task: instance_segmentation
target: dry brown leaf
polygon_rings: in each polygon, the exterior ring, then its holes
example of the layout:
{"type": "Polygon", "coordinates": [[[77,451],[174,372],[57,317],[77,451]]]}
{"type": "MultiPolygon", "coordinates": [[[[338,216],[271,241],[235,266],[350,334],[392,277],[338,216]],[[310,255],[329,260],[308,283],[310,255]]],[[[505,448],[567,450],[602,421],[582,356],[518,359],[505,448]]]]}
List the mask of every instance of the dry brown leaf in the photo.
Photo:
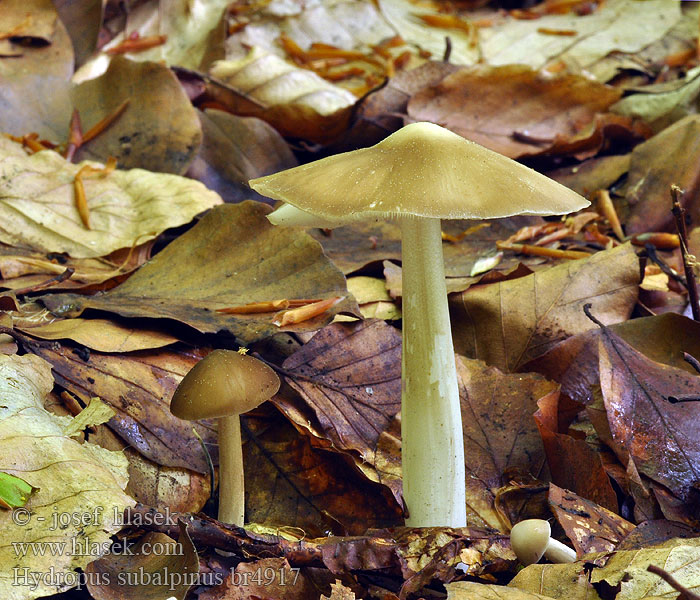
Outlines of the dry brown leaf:
{"type": "Polygon", "coordinates": [[[301,430],[305,430],[317,437],[329,440],[333,449],[346,451],[352,454],[359,469],[371,480],[387,486],[393,493],[398,503],[402,502],[400,472],[384,472],[385,459],[377,447],[380,434],[388,428],[395,414],[400,411],[401,385],[401,337],[395,329],[381,321],[374,320],[351,324],[332,324],[320,331],[303,347],[284,361],[282,368],[286,381],[300,393],[313,412],[313,422],[283,396],[275,397],[275,403],[301,430]]]}
{"type": "MultiPolygon", "coordinates": [[[[550,484],[549,495],[549,501],[552,511],[577,551],[578,556],[591,553],[606,552],[614,551],[619,543],[623,539],[635,528],[634,524],[629,522],[613,512],[554,484],[550,484]]],[[[575,462],[572,456],[571,467],[585,472],[585,466],[575,462]]]]}
{"type": "Polygon", "coordinates": [[[563,75],[552,79],[524,65],[511,65],[500,67],[479,66],[460,69],[447,76],[437,85],[425,88],[412,97],[407,106],[408,116],[417,121],[430,121],[441,125],[475,142],[512,158],[539,154],[549,151],[557,143],[576,137],[597,115],[606,111],[620,96],[620,91],[579,75],[563,75]]]}
{"type": "Polygon", "coordinates": [[[124,598],[138,598],[144,600],[161,600],[165,598],[183,600],[189,589],[198,583],[199,563],[197,552],[187,533],[187,525],[180,520],[180,535],[177,542],[163,533],[150,532],[141,537],[138,542],[132,543],[126,538],[116,543],[111,552],[88,565],[85,571],[86,586],[94,600],[124,600],[124,598]]]}
{"type": "Polygon", "coordinates": [[[297,162],[288,145],[277,131],[264,121],[253,117],[241,117],[218,110],[209,109],[198,113],[202,127],[204,139],[200,150],[189,169],[187,175],[202,182],[210,189],[217,192],[227,202],[239,202],[246,199],[255,199],[270,202],[269,198],[264,198],[249,188],[248,180],[280,171],[296,166],[297,162]]]}
{"type": "MultiPolygon", "coordinates": [[[[163,64],[147,62],[137,63],[122,57],[115,57],[106,72],[98,78],[80,84],[72,89],[71,94],[74,106],[79,112],[84,131],[113,114],[125,100],[129,101],[127,108],[105,131],[81,147],[77,154],[77,160],[89,159],[104,162],[110,157],[116,157],[120,168],[139,168],[157,172],[184,174],[201,144],[202,135],[197,114],[174,74],[163,64]]],[[[70,116],[69,111],[64,117],[67,123],[70,116]]]]}
{"type": "Polygon", "coordinates": [[[132,317],[143,317],[178,320],[202,332],[214,333],[224,330],[231,331],[241,342],[250,343],[280,332],[280,328],[273,323],[274,313],[242,314],[227,314],[216,310],[282,298],[297,299],[309,298],[322,299],[345,296],[344,300],[316,318],[282,328],[286,331],[313,331],[328,323],[339,312],[357,313],[356,305],[347,292],[344,277],[323,254],[321,246],[305,233],[295,228],[273,227],[265,217],[271,208],[261,203],[247,201],[241,204],[220,206],[206,214],[197,225],[171,243],[124,283],[102,295],[89,297],[66,294],[43,296],[42,300],[53,313],[76,316],[88,307],[132,317]]]}
{"type": "Polygon", "coordinates": [[[445,585],[448,594],[446,600],[551,600],[551,596],[545,596],[532,592],[497,585],[483,584],[473,582],[459,581],[445,585]]]}
{"type": "Polygon", "coordinates": [[[478,358],[505,371],[516,370],[528,361],[544,353],[557,343],[568,337],[596,327],[583,313],[583,304],[593,303],[593,312],[602,322],[611,323],[627,320],[635,304],[640,278],[638,259],[631,245],[625,244],[611,250],[597,253],[588,259],[569,262],[513,280],[482,286],[473,287],[461,294],[451,296],[452,322],[456,351],[462,355],[478,358]]]}
{"type": "Polygon", "coordinates": [[[282,135],[301,138],[318,143],[326,143],[335,139],[346,129],[352,108],[357,100],[353,94],[326,81],[311,71],[297,67],[256,47],[244,58],[238,61],[220,61],[211,66],[211,75],[224,83],[226,87],[209,82],[209,92],[220,102],[237,115],[258,117],[273,125],[282,135]]]}
{"type": "Polygon", "coordinates": [[[682,401],[684,397],[695,399],[700,398],[700,378],[679,369],[653,362],[634,349],[611,331],[603,331],[599,341],[601,387],[613,439],[612,446],[623,465],[630,457],[639,473],[668,488],[680,500],[696,503],[697,483],[700,479],[700,404],[696,401],[682,401]]]}
{"type": "Polygon", "coordinates": [[[368,481],[338,454],[314,449],[307,437],[301,435],[276,411],[272,410],[265,418],[248,417],[242,421],[242,428],[247,439],[244,445],[244,462],[246,474],[246,522],[260,523],[273,527],[299,527],[309,536],[322,536],[330,533],[360,535],[370,528],[399,525],[402,521],[402,510],[388,489],[368,481]]]}
{"type": "MultiPolygon", "coordinates": [[[[31,351],[45,359],[52,365],[57,383],[83,400],[97,395],[118,413],[108,423],[109,427],[145,456],[160,465],[187,468],[203,473],[208,472],[205,456],[192,431],[193,424],[176,418],[169,412],[169,401],[181,379],[202,357],[201,353],[163,349],[137,352],[126,355],[113,355],[91,352],[85,361],[68,346],[63,346],[58,343],[43,344],[24,338],[23,342],[31,351]]],[[[196,427],[216,460],[216,436],[210,425],[197,423],[196,427]]]]}
{"type": "MultiPolygon", "coordinates": [[[[97,44],[99,31],[102,23],[103,6],[101,0],[88,0],[78,3],[67,0],[55,0],[54,4],[62,22],[65,26],[70,36],[75,54],[75,64],[79,66],[85,62],[95,49],[97,44]]],[[[22,2],[23,6],[27,4],[22,2]]]]}
{"type": "Polygon", "coordinates": [[[505,374],[478,361],[457,356],[457,369],[459,380],[465,450],[468,522],[481,526],[486,525],[507,534],[510,524],[503,519],[503,514],[513,522],[521,520],[527,508],[521,497],[505,497],[504,505],[497,506],[495,502],[499,489],[509,484],[509,479],[521,475],[529,475],[542,480],[548,480],[549,476],[542,444],[533,415],[537,408],[537,401],[546,396],[558,394],[558,385],[534,374],[505,374]]]}

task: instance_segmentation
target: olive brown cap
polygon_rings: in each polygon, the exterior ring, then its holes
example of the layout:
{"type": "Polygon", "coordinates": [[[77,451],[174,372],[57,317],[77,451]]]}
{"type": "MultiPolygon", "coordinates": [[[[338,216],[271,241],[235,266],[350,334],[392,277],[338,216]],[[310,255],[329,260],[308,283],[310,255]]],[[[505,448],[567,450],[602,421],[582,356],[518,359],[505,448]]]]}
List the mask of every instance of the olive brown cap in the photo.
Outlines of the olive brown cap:
{"type": "Polygon", "coordinates": [[[270,398],[278,391],[280,384],[279,378],[271,368],[256,358],[228,350],[214,350],[190,370],[181,382],[173,396],[170,407],[172,414],[179,418],[192,421],[202,419],[215,418],[244,413],[258,406],[270,398]]]}
{"type": "Polygon", "coordinates": [[[373,216],[378,217],[410,215],[447,219],[499,218],[515,215],[552,215],[569,213],[588,206],[589,202],[575,192],[541,174],[502,155],[485,148],[433,123],[421,122],[407,125],[374,146],[331,156],[275,174],[251,180],[251,187],[265,196],[286,202],[301,210],[332,221],[348,222],[373,216]]]}

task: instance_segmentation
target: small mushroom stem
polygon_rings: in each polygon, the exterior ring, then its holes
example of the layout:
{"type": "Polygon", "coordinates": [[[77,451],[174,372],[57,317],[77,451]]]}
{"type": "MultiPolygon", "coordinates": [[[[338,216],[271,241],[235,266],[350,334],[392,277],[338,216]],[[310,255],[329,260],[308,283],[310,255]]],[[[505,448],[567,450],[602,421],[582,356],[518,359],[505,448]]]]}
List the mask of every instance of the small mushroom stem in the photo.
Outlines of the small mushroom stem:
{"type": "Polygon", "coordinates": [[[231,524],[242,527],[244,523],[244,479],[240,418],[238,414],[219,418],[218,428],[219,456],[219,499],[218,520],[223,523],[231,524]]]}
{"type": "Polygon", "coordinates": [[[544,556],[553,563],[571,563],[576,561],[576,551],[555,539],[550,537],[544,552],[544,556]]]}
{"type": "Polygon", "coordinates": [[[400,221],[402,232],[403,343],[402,362],[402,453],[403,491],[409,513],[406,525],[416,527],[441,526],[466,527],[465,468],[462,423],[454,353],[451,332],[445,282],[440,219],[404,216],[400,221]]]}

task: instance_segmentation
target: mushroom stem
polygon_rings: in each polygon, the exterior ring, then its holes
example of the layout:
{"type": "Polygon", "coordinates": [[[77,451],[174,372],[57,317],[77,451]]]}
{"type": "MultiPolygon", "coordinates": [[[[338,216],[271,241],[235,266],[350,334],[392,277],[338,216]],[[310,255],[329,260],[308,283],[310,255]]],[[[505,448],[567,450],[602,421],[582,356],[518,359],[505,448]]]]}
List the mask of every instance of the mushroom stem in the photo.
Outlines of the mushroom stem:
{"type": "Polygon", "coordinates": [[[402,231],[403,346],[402,359],[402,461],[404,497],[409,511],[408,526],[419,527],[437,526],[466,527],[465,469],[462,422],[444,273],[440,218],[404,217],[399,220],[402,231]]]}
{"type": "Polygon", "coordinates": [[[555,539],[550,537],[544,552],[544,556],[553,563],[571,563],[576,561],[576,552],[571,548],[555,539]]]}
{"type": "Polygon", "coordinates": [[[240,421],[239,414],[219,418],[218,428],[219,456],[219,498],[218,521],[231,524],[241,527],[244,525],[244,478],[240,421]]]}

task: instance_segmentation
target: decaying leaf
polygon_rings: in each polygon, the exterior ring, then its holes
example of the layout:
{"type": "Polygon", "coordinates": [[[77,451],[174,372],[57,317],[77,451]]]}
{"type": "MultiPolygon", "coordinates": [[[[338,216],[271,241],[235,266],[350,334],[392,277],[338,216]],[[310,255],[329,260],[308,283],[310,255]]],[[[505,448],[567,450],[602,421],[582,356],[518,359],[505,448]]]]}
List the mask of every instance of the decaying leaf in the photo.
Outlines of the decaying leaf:
{"type": "Polygon", "coordinates": [[[192,423],[175,418],[169,411],[169,401],[181,379],[202,357],[202,352],[164,349],[136,352],[125,355],[114,355],[92,352],[82,358],[69,347],[55,343],[50,345],[40,344],[24,339],[25,345],[52,365],[57,383],[83,400],[97,395],[117,413],[109,422],[109,427],[133,447],[157,464],[172,467],[182,467],[205,473],[209,471],[204,454],[192,431],[194,424],[215,460],[217,456],[216,435],[210,424],[192,423]]]}
{"type": "Polygon", "coordinates": [[[687,501],[697,494],[697,483],[700,479],[700,405],[694,398],[700,398],[700,378],[681,370],[651,361],[609,330],[600,336],[599,346],[601,387],[613,440],[613,448],[624,465],[630,457],[639,472],[667,488],[677,497],[687,501]]]}
{"type": "Polygon", "coordinates": [[[243,422],[244,435],[248,437],[244,445],[244,462],[246,474],[246,521],[265,524],[274,527],[299,527],[310,537],[331,533],[361,535],[369,528],[399,525],[402,521],[402,509],[387,488],[368,481],[336,454],[314,449],[307,438],[299,435],[278,412],[265,419],[249,416],[243,422]]]}
{"type": "Polygon", "coordinates": [[[620,91],[578,75],[565,75],[558,77],[548,77],[523,64],[498,67],[479,66],[462,68],[447,76],[436,86],[427,87],[413,96],[407,105],[408,116],[415,120],[436,122],[464,137],[512,158],[543,153],[580,134],[596,115],[605,112],[620,96],[620,91]]]}
{"type": "Polygon", "coordinates": [[[380,434],[387,429],[395,414],[400,410],[401,394],[401,339],[396,330],[381,321],[374,320],[351,324],[332,324],[320,331],[303,347],[285,360],[282,366],[286,381],[301,394],[313,412],[315,419],[311,421],[282,396],[276,396],[275,403],[298,427],[320,438],[329,439],[332,449],[348,451],[356,455],[356,464],[369,478],[390,488],[397,500],[401,503],[401,486],[400,473],[384,471],[385,461],[377,447],[380,434]]]}
{"type": "MultiPolygon", "coordinates": [[[[634,525],[617,514],[571,492],[550,483],[549,502],[553,512],[577,551],[578,556],[591,553],[610,552],[615,550],[620,541],[626,537],[634,529],[634,525]]],[[[577,463],[571,462],[583,471],[585,467],[577,463]]]]}
{"type": "Polygon", "coordinates": [[[632,247],[628,244],[610,250],[596,253],[588,259],[569,262],[513,280],[473,287],[459,295],[453,295],[450,300],[453,311],[452,323],[456,351],[461,354],[480,359],[503,370],[515,370],[526,362],[544,353],[558,342],[572,335],[595,327],[582,310],[584,304],[592,302],[594,314],[603,322],[612,323],[627,319],[636,301],[639,279],[639,263],[632,247]]]}
{"type": "Polygon", "coordinates": [[[122,512],[134,502],[122,491],[127,482],[126,460],[121,453],[111,452],[89,443],[81,444],[65,435],[64,431],[71,418],[52,415],[43,408],[43,400],[53,386],[50,365],[38,357],[30,355],[20,357],[0,355],[0,393],[2,400],[0,411],[0,470],[20,477],[39,490],[28,501],[18,521],[18,513],[0,510],[0,561],[5,566],[0,573],[0,588],[3,598],[10,600],[23,600],[47,595],[73,587],[80,582],[80,575],[75,571],[106,553],[110,545],[109,536],[119,530],[122,512]],[[56,579],[42,577],[46,573],[54,573],[56,579]],[[80,515],[79,521],[72,520],[72,515],[80,515]],[[27,577],[18,580],[17,573],[27,577]],[[33,580],[32,573],[39,574],[33,580]]]}
{"type": "Polygon", "coordinates": [[[198,182],[172,175],[153,173],[139,169],[115,171],[103,178],[93,178],[83,181],[91,217],[92,229],[85,229],[76,207],[73,181],[82,164],[71,164],[52,150],[26,156],[17,143],[0,137],[0,240],[9,244],[28,246],[42,252],[65,252],[76,258],[103,256],[121,248],[128,248],[155,237],[166,228],[188,223],[197,213],[221,203],[221,199],[198,182]]]}
{"type": "Polygon", "coordinates": [[[161,600],[165,598],[177,600],[184,600],[188,590],[199,582],[199,562],[197,552],[187,532],[186,524],[180,520],[180,535],[177,542],[165,534],[153,532],[146,533],[137,543],[131,542],[126,538],[116,543],[109,553],[88,565],[86,569],[87,588],[94,600],[122,600],[126,598],[139,598],[145,600],[161,600]]]}
{"type": "Polygon", "coordinates": [[[226,87],[210,84],[212,94],[233,112],[245,116],[256,116],[273,125],[282,135],[301,138],[320,143],[334,140],[347,126],[351,109],[357,100],[353,94],[329,83],[311,71],[299,68],[279,58],[256,47],[244,58],[238,61],[220,61],[211,66],[211,75],[226,84],[226,87]]]}
{"type": "Polygon", "coordinates": [[[516,588],[510,588],[496,585],[482,584],[474,582],[459,581],[445,585],[448,594],[446,600],[551,600],[550,596],[545,596],[532,592],[520,590],[516,588]]]}
{"type": "Polygon", "coordinates": [[[74,106],[79,112],[83,127],[87,129],[113,114],[124,101],[129,100],[126,110],[102,133],[81,147],[77,155],[78,159],[89,159],[104,162],[110,157],[116,157],[120,168],[138,168],[167,173],[184,174],[201,144],[202,135],[197,114],[175,76],[165,65],[153,62],[136,62],[115,56],[106,72],[98,78],[80,84],[72,89],[71,94],[74,106]]]}
{"type": "Polygon", "coordinates": [[[195,227],[175,240],[123,284],[99,296],[86,297],[64,294],[44,296],[42,300],[53,312],[75,316],[87,308],[94,308],[130,317],[143,317],[178,320],[202,332],[230,331],[243,342],[248,343],[273,335],[281,329],[272,322],[276,313],[228,314],[216,310],[280,298],[299,299],[307,298],[324,299],[345,296],[344,300],[316,318],[283,328],[292,331],[313,331],[328,323],[337,312],[356,312],[355,303],[348,295],[343,276],[324,255],[319,244],[306,234],[293,228],[271,226],[265,217],[271,207],[248,200],[242,204],[221,206],[205,215],[195,227]]]}
{"type": "Polygon", "coordinates": [[[501,498],[500,507],[496,501],[499,490],[509,483],[507,473],[511,476],[528,474],[542,480],[547,480],[549,476],[542,444],[533,415],[541,398],[550,394],[558,395],[558,386],[537,375],[515,375],[505,374],[478,361],[457,357],[465,450],[468,522],[506,532],[510,530],[508,520],[515,522],[521,519],[525,504],[520,496],[501,498]]]}

